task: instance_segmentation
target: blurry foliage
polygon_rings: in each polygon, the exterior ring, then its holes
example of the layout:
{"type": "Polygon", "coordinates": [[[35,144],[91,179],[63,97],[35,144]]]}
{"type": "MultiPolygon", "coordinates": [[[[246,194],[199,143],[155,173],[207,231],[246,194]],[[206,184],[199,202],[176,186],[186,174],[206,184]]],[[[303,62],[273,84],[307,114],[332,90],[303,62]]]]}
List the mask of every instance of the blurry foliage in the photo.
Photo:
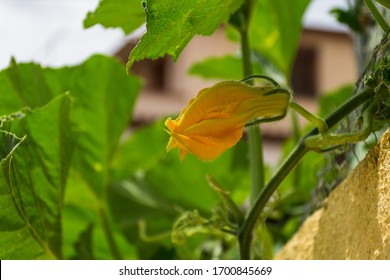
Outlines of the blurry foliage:
{"type": "Polygon", "coordinates": [[[344,24],[346,25],[352,30],[356,32],[363,32],[364,28],[363,23],[364,25],[364,16],[361,10],[363,6],[361,5],[355,5],[353,6],[352,6],[347,9],[335,8],[330,11],[336,18],[339,22],[344,24]]]}

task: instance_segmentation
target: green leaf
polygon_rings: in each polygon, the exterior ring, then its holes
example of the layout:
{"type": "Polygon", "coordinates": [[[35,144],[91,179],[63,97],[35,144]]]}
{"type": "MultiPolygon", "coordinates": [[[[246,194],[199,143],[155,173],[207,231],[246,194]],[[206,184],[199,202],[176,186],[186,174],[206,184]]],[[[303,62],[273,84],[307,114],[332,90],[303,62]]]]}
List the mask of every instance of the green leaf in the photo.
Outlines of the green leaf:
{"type": "Polygon", "coordinates": [[[0,114],[8,115],[26,106],[32,108],[40,107],[46,104],[57,95],[65,92],[66,90],[53,94],[48,87],[45,81],[44,74],[40,65],[31,63],[23,64],[17,64],[15,60],[12,60],[9,68],[6,69],[0,72],[0,89],[2,102],[0,102],[0,114]]]}
{"type": "Polygon", "coordinates": [[[21,259],[62,258],[62,243],[61,210],[63,202],[63,194],[72,151],[71,146],[71,136],[69,122],[70,98],[67,93],[54,99],[46,105],[33,111],[26,111],[17,118],[8,120],[4,127],[12,127],[12,132],[21,135],[26,135],[23,142],[18,138],[10,139],[10,133],[2,132],[1,143],[13,142],[18,144],[8,145],[8,156],[1,162],[0,185],[0,218],[1,224],[0,259],[21,259]]]}
{"type": "Polygon", "coordinates": [[[297,49],[302,27],[302,18],[306,8],[311,0],[296,0],[293,4],[288,3],[284,0],[263,0],[257,2],[250,24],[250,35],[252,48],[266,57],[275,64],[278,69],[284,74],[287,80],[290,78],[292,65],[297,49]]]}
{"type": "Polygon", "coordinates": [[[136,47],[132,50],[127,67],[129,69],[135,61],[141,60],[145,58],[155,59],[169,54],[175,62],[181,52],[195,34],[208,35],[212,34],[222,23],[227,22],[231,14],[241,6],[244,0],[188,0],[184,1],[156,0],[147,0],[145,8],[146,14],[147,30],[136,47]]]}
{"type": "Polygon", "coordinates": [[[48,68],[44,69],[34,63],[20,64],[13,62],[10,68],[1,72],[0,77],[4,82],[4,86],[0,85],[6,104],[11,104],[12,109],[0,105],[0,113],[4,114],[14,112],[20,108],[26,106],[34,108],[44,105],[57,95],[67,91],[71,93],[74,99],[74,104],[71,117],[79,132],[75,155],[77,168],[96,193],[102,193],[103,187],[107,183],[110,161],[119,143],[119,139],[127,127],[130,121],[134,104],[140,88],[140,81],[132,76],[126,76],[123,66],[115,59],[102,56],[94,56],[78,66],[55,69],[48,68]]]}
{"type": "Polygon", "coordinates": [[[111,161],[118,146],[120,138],[130,123],[134,104],[140,88],[140,84],[139,80],[131,76],[127,76],[122,66],[115,60],[99,56],[95,56],[90,59],[80,66],[74,69],[74,74],[77,79],[69,87],[75,100],[75,102],[72,118],[79,126],[80,134],[78,138],[78,143],[75,154],[75,166],[85,180],[98,196],[102,195],[110,180],[109,173],[111,161]]]}
{"type": "Polygon", "coordinates": [[[113,172],[113,178],[116,180],[123,180],[132,177],[133,173],[141,172],[152,167],[156,164],[158,164],[160,160],[166,156],[166,147],[169,136],[163,129],[164,124],[163,119],[152,124],[137,129],[136,132],[118,147],[118,151],[113,159],[111,167],[113,172]]]}
{"type": "Polygon", "coordinates": [[[114,27],[120,27],[127,35],[143,24],[145,20],[145,15],[141,5],[141,1],[127,0],[101,0],[98,6],[94,12],[89,12],[84,20],[84,27],[88,28],[97,24],[101,24],[103,26],[107,28],[114,27]]]}
{"type": "MultiPolygon", "coordinates": [[[[113,215],[128,239],[137,244],[139,254],[141,258],[158,258],[160,248],[175,248],[166,234],[172,230],[172,224],[183,212],[196,210],[207,219],[213,215],[213,210],[220,201],[218,194],[207,184],[206,175],[210,173],[215,177],[223,188],[231,193],[234,200],[238,203],[242,203],[248,195],[249,178],[246,157],[245,143],[241,142],[235,147],[224,154],[218,159],[209,163],[204,163],[189,155],[184,161],[180,162],[178,154],[173,152],[166,155],[165,147],[168,141],[167,134],[163,129],[162,121],[136,131],[118,152],[119,157],[114,161],[114,169],[119,168],[116,178],[117,180],[110,189],[110,204],[113,215]],[[149,237],[161,236],[161,240],[157,240],[152,245],[140,237],[138,223],[141,219],[146,225],[146,232],[149,237]],[[128,174],[123,166],[129,166],[128,174]],[[149,250],[144,250],[146,245],[149,250]],[[135,170],[130,166],[136,166],[135,170]]],[[[180,250],[186,251],[182,246],[180,250]]]]}
{"type": "MultiPolygon", "coordinates": [[[[241,80],[243,76],[242,61],[240,57],[233,55],[227,55],[222,57],[215,57],[209,58],[203,61],[193,64],[189,70],[189,74],[193,75],[197,75],[203,78],[208,79],[212,79],[216,78],[226,80],[241,80]]],[[[259,64],[253,64],[254,73],[258,74],[263,72],[259,64]]]]}
{"type": "Polygon", "coordinates": [[[19,138],[15,135],[9,132],[0,130],[0,164],[7,161],[13,152],[19,145],[24,139],[25,138],[19,138]]]}

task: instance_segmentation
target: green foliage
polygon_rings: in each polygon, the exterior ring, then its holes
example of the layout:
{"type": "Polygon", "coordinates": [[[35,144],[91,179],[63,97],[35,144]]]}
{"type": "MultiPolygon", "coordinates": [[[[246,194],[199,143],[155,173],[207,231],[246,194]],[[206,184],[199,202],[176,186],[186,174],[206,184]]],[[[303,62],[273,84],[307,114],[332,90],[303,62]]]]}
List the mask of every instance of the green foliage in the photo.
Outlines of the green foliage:
{"type": "MultiPolygon", "coordinates": [[[[119,166],[121,162],[132,162],[137,168],[133,170],[121,170],[117,174],[118,178],[110,192],[110,198],[113,215],[127,238],[139,248],[140,258],[145,259],[157,258],[162,247],[169,250],[179,258],[188,258],[186,246],[191,246],[193,241],[183,244],[174,246],[170,241],[172,227],[176,220],[187,212],[198,211],[206,220],[211,219],[217,206],[220,202],[218,195],[207,183],[206,175],[210,173],[214,175],[226,190],[230,191],[233,197],[241,203],[248,193],[247,182],[247,170],[244,165],[237,168],[234,161],[246,158],[245,152],[241,154],[241,145],[229,151],[216,160],[210,163],[204,163],[189,155],[183,163],[178,160],[178,155],[174,153],[166,154],[165,149],[168,139],[167,135],[161,128],[161,121],[156,124],[142,129],[121,146],[127,150],[130,142],[132,148],[139,152],[127,153],[121,152],[113,166],[119,166]],[[151,151],[147,151],[144,140],[154,134],[151,151]],[[143,151],[145,156],[154,152],[153,160],[147,160],[139,156],[143,151]],[[145,233],[139,234],[139,225],[140,221],[145,224],[145,233]],[[180,255],[186,251],[186,256],[180,255]]],[[[207,235],[202,235],[202,238],[195,237],[196,242],[203,242],[211,238],[207,235]]],[[[205,227],[198,227],[199,232],[204,232],[210,227],[206,224],[205,227]]],[[[191,258],[201,258],[201,255],[192,255],[191,258]]],[[[176,229],[175,235],[179,234],[176,229]]]]}
{"type": "Polygon", "coordinates": [[[254,50],[270,60],[285,76],[288,80],[291,74],[292,65],[297,49],[302,28],[301,24],[304,11],[311,0],[296,0],[292,5],[283,0],[266,0],[264,1],[257,1],[250,24],[250,29],[251,45],[254,50]]]}
{"type": "Polygon", "coordinates": [[[352,30],[356,32],[363,32],[364,29],[361,22],[362,13],[361,9],[362,7],[361,5],[357,5],[353,7],[349,7],[349,9],[333,8],[330,12],[335,15],[336,19],[341,23],[346,24],[352,30]]]}
{"type": "Polygon", "coordinates": [[[145,15],[141,5],[141,1],[127,0],[101,0],[96,10],[92,12],[88,12],[84,21],[84,27],[87,28],[91,27],[97,24],[101,24],[103,26],[107,28],[111,28],[120,27],[127,35],[142,25],[145,21],[145,15]]]}
{"type": "Polygon", "coordinates": [[[192,0],[184,1],[156,0],[148,0],[145,7],[147,27],[147,31],[142,37],[140,42],[130,54],[128,68],[136,61],[146,58],[155,59],[168,54],[176,61],[181,52],[195,34],[208,35],[212,34],[222,23],[227,22],[231,14],[239,8],[244,0],[230,0],[226,1],[218,0],[192,0]]]}
{"type": "MultiPolygon", "coordinates": [[[[119,143],[119,139],[128,124],[140,84],[136,79],[125,75],[123,66],[111,58],[95,56],[79,66],[56,69],[44,69],[35,64],[17,64],[13,61],[9,69],[3,70],[0,75],[2,81],[1,98],[6,100],[7,107],[1,107],[0,113],[4,114],[0,128],[4,139],[1,181],[2,206],[2,236],[0,246],[9,250],[1,250],[3,258],[11,259],[28,258],[68,258],[71,250],[63,247],[63,241],[70,236],[76,237],[70,243],[74,244],[79,237],[84,241],[93,234],[84,233],[89,222],[103,221],[98,216],[109,215],[99,208],[104,204],[110,176],[110,162],[119,143]],[[76,213],[85,218],[79,228],[79,232],[67,232],[71,223],[74,229],[77,224],[74,219],[68,222],[70,212],[76,213]],[[71,203],[75,201],[83,201],[76,206],[71,203]],[[82,205],[94,207],[95,212],[88,212],[91,208],[82,205]],[[70,166],[72,167],[69,180],[68,174],[70,166]],[[13,245],[20,244],[20,248],[13,245]]],[[[104,226],[98,224],[95,231],[97,241],[104,226]]],[[[80,245],[76,251],[81,252],[80,245]]],[[[108,254],[103,258],[111,258],[108,254]]]]}

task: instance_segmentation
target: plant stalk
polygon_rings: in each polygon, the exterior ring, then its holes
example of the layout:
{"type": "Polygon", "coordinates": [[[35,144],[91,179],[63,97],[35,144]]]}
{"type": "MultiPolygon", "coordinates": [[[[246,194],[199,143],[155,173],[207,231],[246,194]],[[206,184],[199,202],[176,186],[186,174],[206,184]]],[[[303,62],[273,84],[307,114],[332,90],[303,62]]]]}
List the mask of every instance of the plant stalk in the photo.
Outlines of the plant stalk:
{"type": "MultiPolygon", "coordinates": [[[[251,189],[250,200],[251,204],[253,203],[260,192],[264,186],[264,166],[262,140],[261,130],[259,126],[253,126],[248,129],[248,135],[249,157],[250,162],[251,184],[251,189]]],[[[243,65],[243,74],[244,78],[250,76],[254,74],[253,72],[251,60],[251,51],[249,43],[248,28],[248,13],[243,10],[242,16],[240,32],[241,40],[241,49],[243,65]]],[[[249,84],[253,84],[252,80],[245,81],[249,84]]]]}

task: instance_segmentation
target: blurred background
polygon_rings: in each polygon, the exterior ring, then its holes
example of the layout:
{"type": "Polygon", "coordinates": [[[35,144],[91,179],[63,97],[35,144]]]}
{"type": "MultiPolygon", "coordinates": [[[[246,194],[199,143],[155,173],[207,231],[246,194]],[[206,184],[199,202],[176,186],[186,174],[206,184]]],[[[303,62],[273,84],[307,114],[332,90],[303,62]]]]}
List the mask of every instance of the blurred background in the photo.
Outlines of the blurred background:
{"type": "MultiPolygon", "coordinates": [[[[119,29],[105,29],[98,24],[88,29],[83,29],[83,21],[88,11],[94,10],[98,4],[99,0],[74,0],[60,1],[38,0],[0,0],[0,68],[6,68],[12,56],[19,62],[35,61],[45,66],[61,66],[78,64],[94,53],[101,53],[115,56],[125,64],[130,51],[134,47],[145,30],[145,26],[141,26],[137,31],[127,36],[119,29]]],[[[304,16],[303,30],[294,64],[291,84],[295,95],[296,100],[311,111],[316,112],[317,100],[323,93],[355,81],[358,75],[351,35],[347,27],[339,23],[329,12],[333,7],[344,8],[348,5],[345,0],[312,0],[304,16]]],[[[200,89],[211,85],[219,81],[212,79],[204,79],[187,73],[192,65],[211,56],[220,56],[239,53],[238,43],[229,40],[225,34],[225,26],[222,27],[210,37],[196,36],[183,51],[176,63],[167,57],[154,61],[144,60],[134,64],[132,71],[144,78],[144,85],[137,102],[133,119],[133,126],[149,123],[163,116],[179,112],[200,89]]],[[[291,133],[291,121],[286,119],[280,122],[263,126],[265,159],[270,165],[276,165],[280,155],[280,145],[291,133]]],[[[139,13],[143,13],[141,6],[139,13]]]]}

